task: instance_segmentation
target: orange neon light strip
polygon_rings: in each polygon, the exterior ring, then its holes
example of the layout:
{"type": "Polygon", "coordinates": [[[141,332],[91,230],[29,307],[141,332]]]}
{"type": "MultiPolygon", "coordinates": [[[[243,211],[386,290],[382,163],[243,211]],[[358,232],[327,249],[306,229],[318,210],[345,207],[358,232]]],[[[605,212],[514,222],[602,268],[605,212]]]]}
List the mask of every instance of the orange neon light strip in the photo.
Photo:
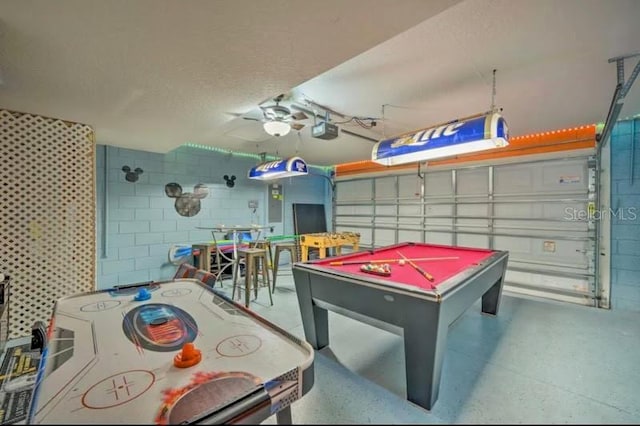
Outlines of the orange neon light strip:
{"type": "MultiPolygon", "coordinates": [[[[427,166],[435,166],[519,156],[563,151],[581,149],[594,148],[596,143],[596,124],[519,136],[509,138],[509,143],[507,147],[493,149],[484,153],[463,154],[441,160],[429,161],[427,166]]],[[[336,177],[340,177],[349,175],[411,169],[415,168],[417,164],[407,164],[389,167],[382,166],[369,160],[359,161],[339,164],[335,166],[336,177]]]]}

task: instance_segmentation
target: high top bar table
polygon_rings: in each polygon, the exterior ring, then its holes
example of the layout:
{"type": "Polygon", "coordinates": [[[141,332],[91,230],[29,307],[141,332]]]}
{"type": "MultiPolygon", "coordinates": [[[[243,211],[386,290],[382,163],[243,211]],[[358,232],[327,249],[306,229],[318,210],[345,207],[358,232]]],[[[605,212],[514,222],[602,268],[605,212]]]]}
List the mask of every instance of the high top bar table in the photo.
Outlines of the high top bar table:
{"type": "Polygon", "coordinates": [[[255,240],[259,240],[262,231],[266,229],[273,229],[274,226],[253,224],[249,225],[224,225],[223,224],[210,227],[195,227],[198,229],[205,229],[211,231],[215,246],[217,270],[216,274],[216,281],[222,282],[222,274],[227,268],[231,267],[232,275],[232,280],[235,284],[236,278],[236,268],[233,267],[238,260],[237,254],[238,244],[238,234],[245,232],[258,232],[255,240]],[[231,258],[226,254],[222,250],[218,245],[216,237],[216,232],[232,233],[232,238],[233,249],[231,258]],[[223,259],[228,262],[224,267],[220,266],[223,259]]]}

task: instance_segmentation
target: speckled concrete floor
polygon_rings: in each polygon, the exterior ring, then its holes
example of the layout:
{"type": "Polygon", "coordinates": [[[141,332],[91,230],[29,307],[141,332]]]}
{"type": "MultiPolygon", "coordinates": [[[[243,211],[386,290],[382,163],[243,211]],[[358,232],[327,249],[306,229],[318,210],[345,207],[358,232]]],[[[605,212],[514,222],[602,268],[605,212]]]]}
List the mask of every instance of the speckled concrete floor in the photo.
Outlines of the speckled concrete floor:
{"type": "MultiPolygon", "coordinates": [[[[479,302],[472,307],[450,328],[438,400],[432,410],[428,411],[407,401],[402,338],[358,321],[330,312],[330,346],[315,353],[315,383],[310,392],[292,406],[293,421],[298,424],[411,423],[640,423],[640,314],[626,311],[610,311],[504,295],[498,317],[481,316],[479,302]]],[[[279,276],[274,298],[274,306],[270,306],[266,288],[260,289],[258,299],[252,302],[251,308],[267,319],[303,339],[304,335],[292,276],[285,265],[279,276]]],[[[230,294],[230,280],[224,283],[223,292],[230,294]]],[[[275,424],[275,416],[264,423],[275,424]]]]}

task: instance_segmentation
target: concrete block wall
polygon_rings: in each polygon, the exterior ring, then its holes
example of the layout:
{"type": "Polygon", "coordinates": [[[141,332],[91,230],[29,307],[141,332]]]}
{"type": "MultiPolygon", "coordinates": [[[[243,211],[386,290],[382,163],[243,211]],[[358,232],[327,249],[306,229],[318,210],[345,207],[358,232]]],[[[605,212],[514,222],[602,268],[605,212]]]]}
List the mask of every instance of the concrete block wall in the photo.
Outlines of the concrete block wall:
{"type": "MultiPolygon", "coordinates": [[[[168,257],[169,250],[173,244],[190,244],[212,240],[211,231],[197,229],[198,226],[267,224],[267,183],[247,179],[247,171],[260,161],[254,157],[190,147],[181,147],[167,154],[160,154],[99,145],[96,151],[97,227],[97,288],[101,289],[137,282],[167,280],[175,274],[176,266],[170,263],[168,257]],[[195,185],[202,183],[208,187],[209,195],[201,201],[201,211],[193,217],[185,217],[178,214],[174,207],[175,199],[165,196],[165,185],[171,182],[179,183],[184,193],[193,191],[195,185]],[[143,171],[136,183],[127,182],[122,168],[126,164],[132,171],[139,166],[143,171]],[[229,189],[222,177],[236,175],[235,186],[229,189]],[[247,206],[250,200],[258,200],[258,207],[255,211],[247,206]],[[104,219],[106,213],[106,234],[104,219]]],[[[324,203],[329,213],[331,202],[327,179],[317,176],[307,176],[280,180],[285,200],[283,224],[274,224],[273,235],[282,235],[283,231],[293,233],[291,203],[298,202],[324,203]]],[[[311,174],[321,174],[324,170],[311,167],[311,174]]],[[[216,234],[216,238],[222,238],[223,234],[216,234]]]]}
{"type": "Polygon", "coordinates": [[[612,249],[611,260],[611,277],[612,283],[611,294],[612,308],[636,311],[640,312],[640,119],[620,121],[616,124],[611,135],[611,245],[612,249]]]}

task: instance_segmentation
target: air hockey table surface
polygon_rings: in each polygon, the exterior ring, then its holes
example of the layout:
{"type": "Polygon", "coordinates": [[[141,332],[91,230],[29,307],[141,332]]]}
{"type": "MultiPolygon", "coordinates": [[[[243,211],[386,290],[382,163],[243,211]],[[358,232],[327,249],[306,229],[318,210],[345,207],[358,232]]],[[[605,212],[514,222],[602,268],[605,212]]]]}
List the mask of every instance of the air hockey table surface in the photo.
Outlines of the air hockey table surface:
{"type": "Polygon", "coordinates": [[[73,423],[181,424],[190,423],[257,423],[276,413],[280,423],[291,422],[290,404],[304,395],[313,385],[313,350],[310,345],[258,316],[195,279],[178,279],[170,281],[80,294],[60,299],[55,304],[30,408],[29,424],[73,423]],[[183,349],[192,344],[200,354],[200,361],[191,367],[179,366],[189,356],[183,349]]]}

